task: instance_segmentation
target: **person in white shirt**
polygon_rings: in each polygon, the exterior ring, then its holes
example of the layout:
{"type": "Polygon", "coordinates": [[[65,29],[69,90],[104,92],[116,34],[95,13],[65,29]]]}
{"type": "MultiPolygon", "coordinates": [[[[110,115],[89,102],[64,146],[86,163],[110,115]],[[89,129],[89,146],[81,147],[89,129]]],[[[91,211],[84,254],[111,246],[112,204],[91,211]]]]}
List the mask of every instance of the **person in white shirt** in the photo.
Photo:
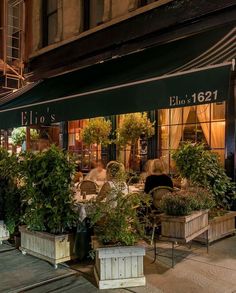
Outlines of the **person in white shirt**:
{"type": "Polygon", "coordinates": [[[101,185],[103,185],[106,180],[106,169],[104,169],[104,164],[101,159],[96,162],[96,167],[90,171],[86,177],[85,178],[86,180],[90,180],[93,181],[100,186],[101,185]]]}

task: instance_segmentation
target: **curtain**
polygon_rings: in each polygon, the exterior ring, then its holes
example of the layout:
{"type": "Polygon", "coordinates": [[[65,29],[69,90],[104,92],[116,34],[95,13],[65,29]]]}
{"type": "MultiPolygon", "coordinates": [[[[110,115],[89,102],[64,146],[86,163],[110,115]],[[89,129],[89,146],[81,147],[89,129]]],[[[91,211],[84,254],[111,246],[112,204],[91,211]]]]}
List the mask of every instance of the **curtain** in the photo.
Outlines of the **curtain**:
{"type": "MultiPolygon", "coordinates": [[[[208,144],[212,149],[217,148],[224,148],[225,138],[225,121],[220,121],[214,122],[214,116],[210,122],[210,105],[209,104],[207,105],[203,105],[197,106],[197,116],[208,144]],[[211,138],[210,135],[210,124],[211,122],[211,138]],[[204,123],[204,122],[208,122],[209,123],[204,123]]],[[[213,107],[215,105],[212,105],[212,109],[213,107]]],[[[212,113],[213,115],[213,110],[212,113]]]]}
{"type": "Polygon", "coordinates": [[[183,129],[184,125],[186,122],[187,121],[190,110],[191,107],[186,107],[182,108],[171,109],[170,128],[170,148],[171,150],[179,148],[178,147],[183,133],[183,129]],[[178,125],[172,125],[174,124],[180,124],[178,125]],[[183,112],[182,114],[182,110],[183,108],[183,112]],[[182,122],[182,118],[183,116],[183,120],[182,122]]]}

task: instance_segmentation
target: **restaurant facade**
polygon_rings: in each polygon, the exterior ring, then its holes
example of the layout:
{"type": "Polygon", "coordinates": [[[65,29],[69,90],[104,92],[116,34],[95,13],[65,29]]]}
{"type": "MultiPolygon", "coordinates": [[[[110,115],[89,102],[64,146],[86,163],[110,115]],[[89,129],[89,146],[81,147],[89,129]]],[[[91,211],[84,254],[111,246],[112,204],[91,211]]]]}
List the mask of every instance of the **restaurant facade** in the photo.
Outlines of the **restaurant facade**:
{"type": "MultiPolygon", "coordinates": [[[[6,132],[10,135],[13,128],[20,127],[35,128],[41,133],[47,133],[49,144],[54,143],[77,154],[83,169],[89,168],[91,161],[97,159],[96,154],[99,147],[99,157],[105,161],[119,159],[129,168],[130,148],[120,149],[114,144],[107,146],[92,145],[88,148],[82,141],[82,131],[92,117],[104,117],[112,123],[113,132],[121,125],[126,113],[146,112],[150,120],[155,123],[155,135],[147,140],[140,138],[139,145],[140,169],[142,169],[142,163],[152,158],[162,158],[168,173],[175,173],[170,154],[184,141],[203,142],[218,155],[228,174],[235,179],[236,156],[235,117],[236,81],[235,77],[236,33],[235,4],[231,1],[208,3],[194,1],[149,1],[154,3],[127,1],[127,12],[124,8],[122,14],[112,17],[113,6],[108,6],[105,0],[96,17],[90,12],[90,28],[86,22],[87,10],[93,8],[83,6],[83,19],[77,32],[77,37],[67,37],[69,24],[65,18],[62,23],[57,22],[57,31],[51,31],[48,23],[55,21],[55,14],[58,20],[62,9],[69,14],[69,9],[63,1],[48,1],[47,6],[43,0],[38,11],[35,2],[24,1],[28,11],[26,23],[32,23],[40,30],[40,18],[43,26],[47,24],[48,28],[36,37],[32,35],[33,27],[26,32],[26,76],[29,83],[17,92],[6,96],[0,100],[0,126],[3,142],[7,139],[6,132]]],[[[99,2],[92,1],[94,5],[99,2]]],[[[74,13],[82,13],[76,10],[74,13]]]]}

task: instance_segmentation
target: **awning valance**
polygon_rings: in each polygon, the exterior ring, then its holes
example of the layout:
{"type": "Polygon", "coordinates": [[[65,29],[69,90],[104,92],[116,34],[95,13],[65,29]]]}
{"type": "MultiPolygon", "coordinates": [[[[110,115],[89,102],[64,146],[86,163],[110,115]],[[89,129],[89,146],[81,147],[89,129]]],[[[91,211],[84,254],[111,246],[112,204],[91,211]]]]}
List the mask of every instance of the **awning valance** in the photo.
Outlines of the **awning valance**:
{"type": "Polygon", "coordinates": [[[230,27],[204,33],[170,43],[109,61],[42,81],[37,84],[5,98],[0,105],[0,128],[3,129],[25,125],[46,124],[63,121],[134,112],[165,108],[177,107],[224,101],[229,97],[229,86],[231,65],[226,63],[202,67],[201,59],[205,65],[207,56],[214,64],[213,59],[224,62],[236,55],[236,45],[232,46],[232,41],[235,37],[235,28],[230,27]],[[225,54],[219,53],[222,45],[226,46],[224,50],[225,54]],[[188,69],[194,66],[195,61],[201,68],[188,69]],[[204,55],[199,59],[198,55],[204,55]],[[230,44],[229,48],[225,44],[230,44]]]}

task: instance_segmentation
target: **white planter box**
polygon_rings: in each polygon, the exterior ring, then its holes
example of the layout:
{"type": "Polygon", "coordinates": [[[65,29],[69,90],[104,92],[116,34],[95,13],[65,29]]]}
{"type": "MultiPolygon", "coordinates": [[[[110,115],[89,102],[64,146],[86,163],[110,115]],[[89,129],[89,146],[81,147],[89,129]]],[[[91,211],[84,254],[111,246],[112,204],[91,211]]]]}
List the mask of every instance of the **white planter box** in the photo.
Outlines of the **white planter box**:
{"type": "Polygon", "coordinates": [[[3,240],[8,240],[10,236],[5,224],[4,225],[4,221],[0,221],[0,245],[1,245],[3,240]]]}
{"type": "Polygon", "coordinates": [[[105,247],[96,249],[96,261],[94,271],[95,275],[98,285],[99,289],[111,289],[120,288],[141,286],[145,286],[146,282],[143,270],[143,258],[145,254],[145,250],[143,247],[131,246],[123,247],[105,247]]]}
{"type": "Polygon", "coordinates": [[[27,253],[34,256],[47,261],[53,264],[57,269],[57,264],[70,260],[76,257],[73,253],[74,243],[74,235],[72,234],[57,235],[51,234],[44,232],[30,231],[24,226],[20,226],[19,230],[21,234],[21,244],[20,249],[24,255],[27,253]]]}
{"type": "Polygon", "coordinates": [[[181,241],[186,243],[192,240],[203,233],[209,229],[208,220],[208,210],[199,211],[193,212],[187,216],[170,216],[165,214],[161,215],[161,226],[162,230],[161,234],[162,238],[171,240],[176,241],[181,241]]]}
{"type": "MultiPolygon", "coordinates": [[[[235,234],[235,222],[236,212],[234,211],[229,211],[224,215],[210,219],[209,224],[209,230],[208,239],[209,243],[210,243],[223,238],[227,236],[235,234]]],[[[206,243],[207,239],[207,237],[206,233],[201,234],[203,235],[198,236],[195,240],[199,242],[206,243]]]]}

